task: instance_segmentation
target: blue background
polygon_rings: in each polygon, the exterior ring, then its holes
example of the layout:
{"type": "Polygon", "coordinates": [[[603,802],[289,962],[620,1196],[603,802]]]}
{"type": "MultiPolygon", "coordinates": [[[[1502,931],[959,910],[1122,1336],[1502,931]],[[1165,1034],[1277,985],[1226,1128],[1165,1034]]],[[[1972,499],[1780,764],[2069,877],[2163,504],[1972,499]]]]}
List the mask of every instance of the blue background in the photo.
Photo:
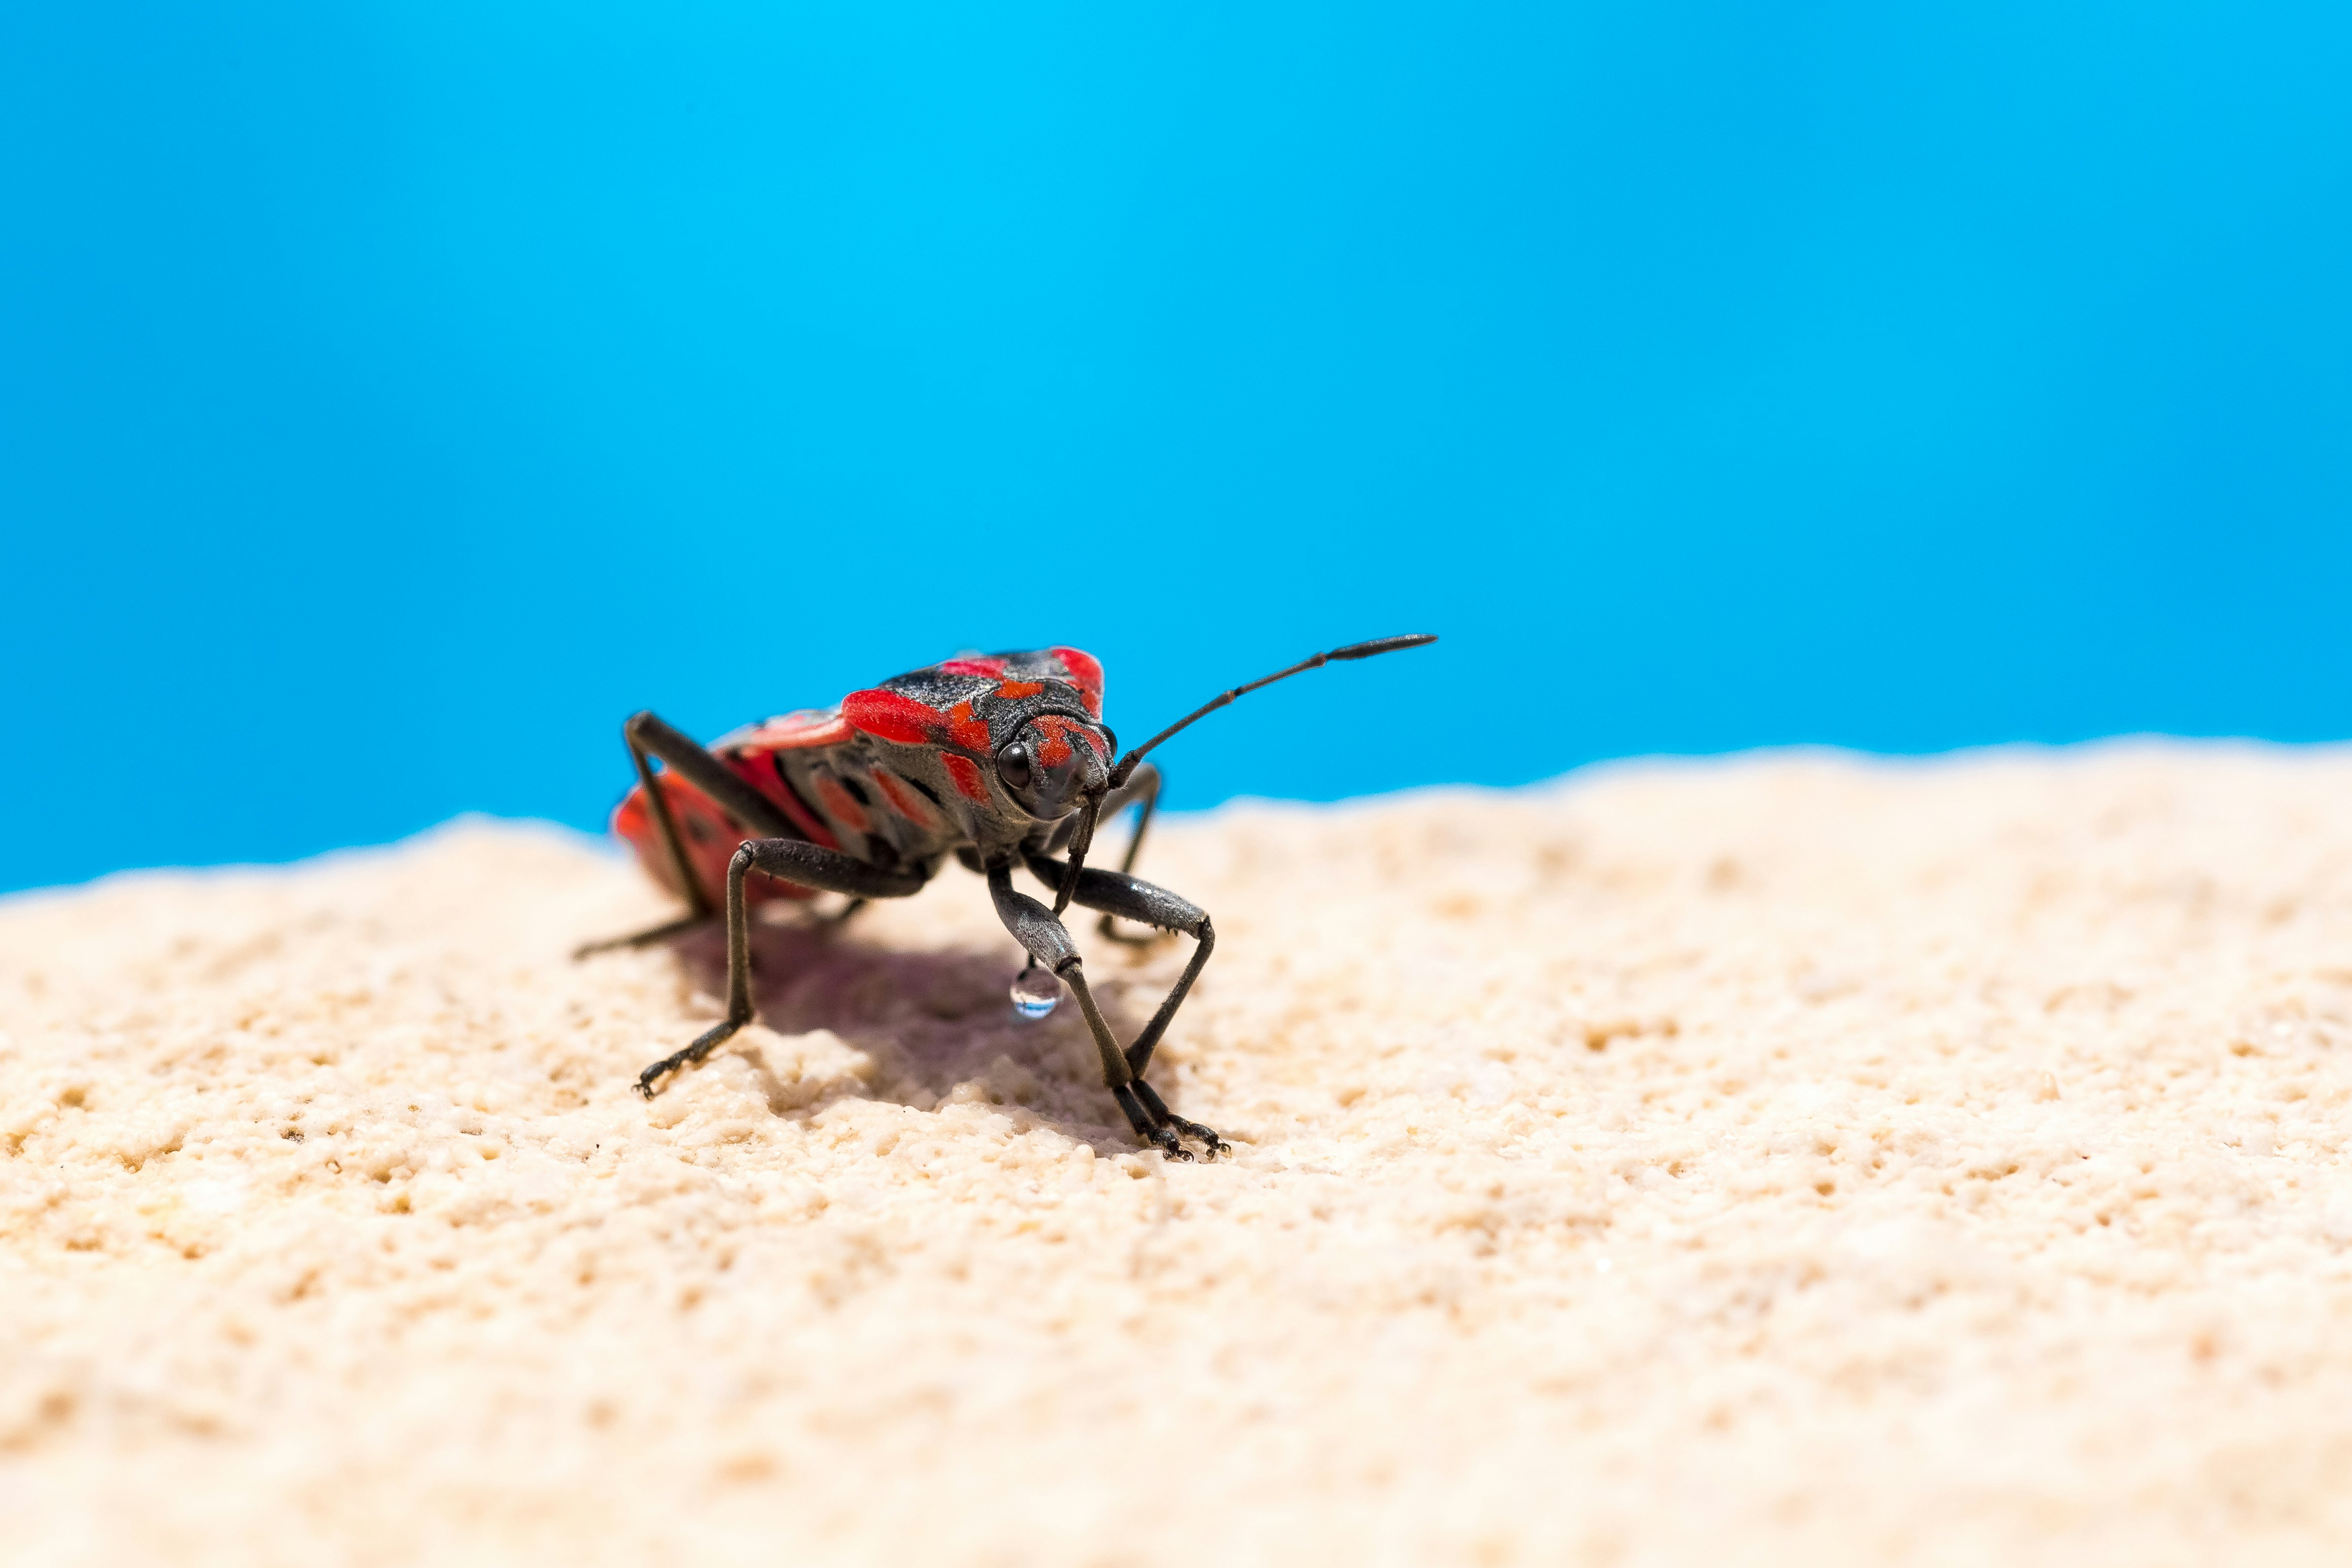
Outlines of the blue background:
{"type": "Polygon", "coordinates": [[[1132,739],[1225,685],[1334,642],[1425,627],[1444,643],[1257,695],[1165,753],[1181,807],[1244,792],[1319,798],[1438,780],[1528,781],[1601,756],[1813,741],[1900,751],[2146,730],[2315,738],[2352,735],[2352,11],[2250,0],[1918,4],[1182,5],[180,5],[85,0],[6,7],[0,26],[0,658],[7,716],[0,886],[78,879],[121,864],[278,858],[404,834],[467,808],[596,825],[628,778],[617,724],[642,705],[705,735],[967,648],[1076,642],[1109,666],[1112,717],[1132,739]]]}

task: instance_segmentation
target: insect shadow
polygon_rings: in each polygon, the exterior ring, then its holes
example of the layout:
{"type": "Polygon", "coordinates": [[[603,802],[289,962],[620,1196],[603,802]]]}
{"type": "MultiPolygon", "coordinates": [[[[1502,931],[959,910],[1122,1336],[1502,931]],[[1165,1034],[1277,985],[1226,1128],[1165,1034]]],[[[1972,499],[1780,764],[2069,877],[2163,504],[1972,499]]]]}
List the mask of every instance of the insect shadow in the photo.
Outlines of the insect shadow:
{"type": "MultiPolygon", "coordinates": [[[[1049,1019],[1030,1020],[1014,1013],[1006,991],[1021,956],[958,950],[916,951],[868,944],[830,925],[755,923],[751,933],[757,1020],[780,1035],[827,1030],[866,1059],[819,1052],[797,1061],[778,1061],[761,1045],[725,1046],[751,1064],[774,1113],[803,1121],[839,1100],[863,1098],[893,1102],[927,1111],[954,1101],[996,1104],[1043,1124],[1107,1155],[1134,1152],[1134,1140],[1103,1086],[1099,1056],[1075,1003],[1067,998],[1049,1019]]],[[[673,938],[671,946],[700,988],[722,994],[727,980],[724,935],[712,925],[673,938]]],[[[1139,1028],[1115,979],[1096,986],[1106,1019],[1120,1040],[1132,1040],[1139,1028]]]]}

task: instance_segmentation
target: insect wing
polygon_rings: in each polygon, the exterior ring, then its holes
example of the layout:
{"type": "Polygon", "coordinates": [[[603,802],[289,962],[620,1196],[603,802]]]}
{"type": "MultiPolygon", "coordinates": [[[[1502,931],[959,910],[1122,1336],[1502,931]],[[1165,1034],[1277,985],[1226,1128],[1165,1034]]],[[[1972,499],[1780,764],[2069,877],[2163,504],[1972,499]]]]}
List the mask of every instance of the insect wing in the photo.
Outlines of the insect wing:
{"type": "Polygon", "coordinates": [[[840,708],[797,710],[736,730],[711,744],[713,752],[768,752],[835,745],[850,738],[851,727],[840,708]]]}

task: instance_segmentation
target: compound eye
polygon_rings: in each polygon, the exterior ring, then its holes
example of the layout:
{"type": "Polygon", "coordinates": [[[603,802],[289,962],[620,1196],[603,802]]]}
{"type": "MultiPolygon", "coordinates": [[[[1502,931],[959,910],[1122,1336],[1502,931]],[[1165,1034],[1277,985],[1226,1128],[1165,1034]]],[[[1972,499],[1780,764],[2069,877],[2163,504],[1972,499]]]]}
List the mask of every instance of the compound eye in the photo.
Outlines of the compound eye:
{"type": "Polygon", "coordinates": [[[1015,790],[1024,789],[1031,784],[1034,775],[1032,761],[1025,747],[1018,742],[1007,747],[998,754],[997,765],[1000,777],[1007,787],[1015,790]]]}

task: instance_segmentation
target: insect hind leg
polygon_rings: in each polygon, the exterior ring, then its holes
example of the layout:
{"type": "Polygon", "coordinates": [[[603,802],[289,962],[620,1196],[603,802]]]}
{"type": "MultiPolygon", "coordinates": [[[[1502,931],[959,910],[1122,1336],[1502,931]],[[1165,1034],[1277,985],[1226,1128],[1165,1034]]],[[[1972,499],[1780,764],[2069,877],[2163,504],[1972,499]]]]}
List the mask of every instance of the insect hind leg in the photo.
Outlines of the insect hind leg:
{"type": "Polygon", "coordinates": [[[704,747],[647,710],[635,715],[625,724],[624,734],[645,800],[678,890],[688,905],[688,915],[635,934],[583,944],[572,954],[575,960],[614,949],[640,947],[692,930],[719,915],[695,870],[673,807],[652,768],[652,760],[657,757],[669,769],[717,804],[749,838],[797,836],[782,813],[704,747]]]}
{"type": "MultiPolygon", "coordinates": [[[[635,933],[584,943],[574,948],[572,956],[575,961],[607,951],[639,948],[701,929],[715,918],[710,914],[690,914],[635,933]]],[[[864,908],[869,901],[864,897],[852,897],[838,911],[816,918],[816,928],[836,933],[864,908]]]]}
{"type": "Polygon", "coordinates": [[[583,943],[574,948],[572,956],[577,961],[607,951],[644,947],[698,929],[709,924],[714,916],[708,913],[692,913],[635,933],[583,943]]]}

